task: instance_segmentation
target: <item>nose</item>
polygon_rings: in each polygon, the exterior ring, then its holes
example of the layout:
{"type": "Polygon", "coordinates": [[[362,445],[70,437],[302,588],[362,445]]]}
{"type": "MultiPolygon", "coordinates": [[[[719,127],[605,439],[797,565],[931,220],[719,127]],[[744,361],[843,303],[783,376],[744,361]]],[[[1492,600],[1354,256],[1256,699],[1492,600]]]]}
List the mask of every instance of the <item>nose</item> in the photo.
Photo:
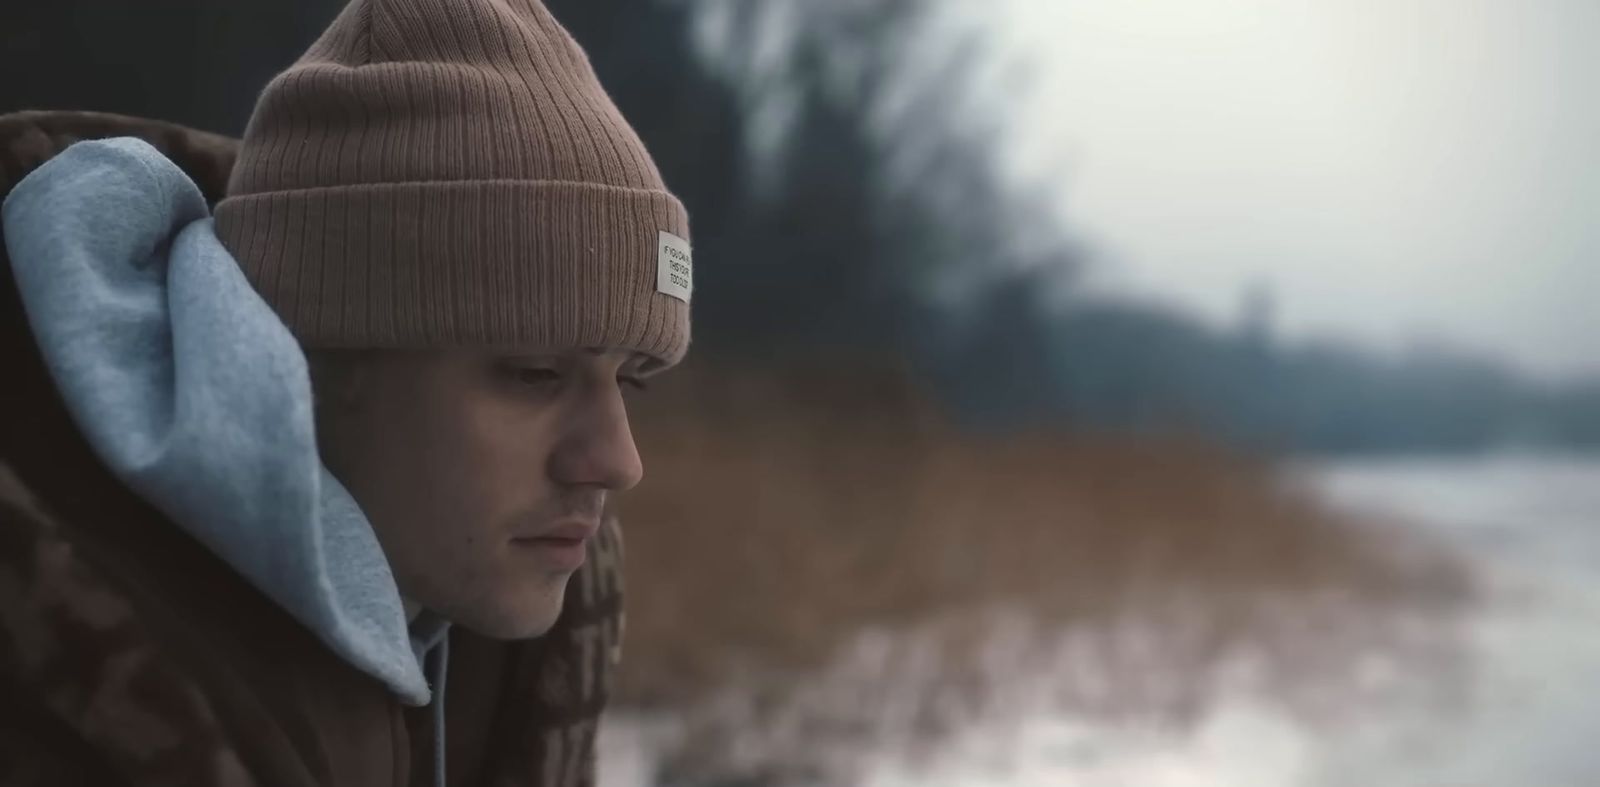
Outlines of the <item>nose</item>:
{"type": "Polygon", "coordinates": [[[619,492],[631,489],[639,484],[643,476],[642,462],[632,436],[625,404],[619,389],[614,383],[587,391],[574,412],[567,431],[551,458],[551,469],[556,481],[567,485],[596,487],[619,492]]]}

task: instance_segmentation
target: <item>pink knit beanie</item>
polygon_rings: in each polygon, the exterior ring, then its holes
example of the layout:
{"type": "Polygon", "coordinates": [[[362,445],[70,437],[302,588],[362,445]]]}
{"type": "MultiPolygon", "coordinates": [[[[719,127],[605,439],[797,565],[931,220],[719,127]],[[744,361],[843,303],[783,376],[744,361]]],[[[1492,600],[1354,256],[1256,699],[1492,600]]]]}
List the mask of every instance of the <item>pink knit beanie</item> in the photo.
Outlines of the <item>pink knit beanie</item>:
{"type": "Polygon", "coordinates": [[[686,209],[668,191],[645,148],[605,93],[582,50],[538,0],[354,0],[296,63],[269,83],[256,104],[224,200],[216,207],[216,231],[257,289],[305,346],[366,348],[483,345],[558,349],[601,347],[637,350],[671,366],[688,350],[692,270],[686,209]]]}

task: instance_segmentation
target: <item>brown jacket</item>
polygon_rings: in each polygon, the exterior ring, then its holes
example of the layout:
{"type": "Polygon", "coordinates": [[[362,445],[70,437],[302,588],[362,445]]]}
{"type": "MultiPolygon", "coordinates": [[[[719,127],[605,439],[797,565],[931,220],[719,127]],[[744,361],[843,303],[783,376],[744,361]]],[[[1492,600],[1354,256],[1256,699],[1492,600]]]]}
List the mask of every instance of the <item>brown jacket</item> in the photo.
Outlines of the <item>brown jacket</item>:
{"type": "MultiPolygon", "coordinates": [[[[428,785],[433,775],[429,710],[403,707],[381,684],[340,660],[297,622],[109,474],[77,431],[45,370],[20,303],[9,260],[0,251],[0,528],[0,787],[43,785],[256,785],[263,787],[428,785]]],[[[595,735],[619,651],[621,624],[620,542],[615,521],[608,521],[586,567],[573,578],[562,620],[545,638],[521,643],[497,643],[459,630],[452,632],[446,708],[449,785],[592,785],[595,735]]],[[[236,141],[158,122],[102,114],[61,112],[0,115],[0,198],[36,166],[80,139],[139,136],[183,167],[213,203],[220,197],[236,152],[236,141]]]]}

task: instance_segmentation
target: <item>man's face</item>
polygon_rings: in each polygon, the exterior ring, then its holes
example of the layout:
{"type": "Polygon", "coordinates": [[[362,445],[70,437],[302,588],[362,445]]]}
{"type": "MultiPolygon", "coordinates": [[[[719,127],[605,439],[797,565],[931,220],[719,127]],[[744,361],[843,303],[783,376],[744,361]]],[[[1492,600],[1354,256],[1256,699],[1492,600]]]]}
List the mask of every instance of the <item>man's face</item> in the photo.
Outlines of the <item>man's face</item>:
{"type": "Polygon", "coordinates": [[[333,374],[317,374],[319,444],[330,471],[347,487],[371,521],[405,599],[486,636],[508,639],[535,637],[548,630],[560,612],[567,582],[582,562],[587,541],[597,530],[609,494],[636,486],[643,474],[623,404],[622,389],[637,384],[642,357],[620,352],[582,351],[555,354],[451,349],[370,352],[333,374]]]}

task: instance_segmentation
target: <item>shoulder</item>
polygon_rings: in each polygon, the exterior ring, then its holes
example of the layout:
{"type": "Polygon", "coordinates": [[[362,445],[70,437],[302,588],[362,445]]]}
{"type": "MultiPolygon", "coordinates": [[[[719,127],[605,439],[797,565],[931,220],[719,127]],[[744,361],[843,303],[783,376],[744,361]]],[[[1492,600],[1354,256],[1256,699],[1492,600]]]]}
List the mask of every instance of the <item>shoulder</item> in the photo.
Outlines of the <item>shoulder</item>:
{"type": "Polygon", "coordinates": [[[29,172],[78,141],[114,137],[134,137],[140,139],[183,168],[200,187],[210,202],[220,199],[237,153],[237,140],[167,122],[108,113],[77,111],[23,111],[0,115],[0,191],[6,190],[29,172]]]}
{"type": "Polygon", "coordinates": [[[398,704],[382,685],[344,664],[307,631],[155,511],[135,504],[35,496],[0,462],[0,682],[23,694],[29,714],[0,720],[0,738],[9,724],[60,731],[58,738],[96,756],[133,785],[386,784],[385,773],[403,782],[408,751],[398,704]]]}
{"type": "MultiPolygon", "coordinates": [[[[29,719],[8,713],[0,725],[20,727],[0,738],[24,731],[58,752],[81,760],[84,752],[112,773],[149,775],[129,783],[188,783],[243,784],[230,776],[243,773],[204,694],[164,653],[146,629],[127,594],[82,555],[5,464],[0,464],[0,681],[13,696],[7,706],[20,709],[29,719]]],[[[0,757],[21,754],[0,750],[0,757]]]]}

